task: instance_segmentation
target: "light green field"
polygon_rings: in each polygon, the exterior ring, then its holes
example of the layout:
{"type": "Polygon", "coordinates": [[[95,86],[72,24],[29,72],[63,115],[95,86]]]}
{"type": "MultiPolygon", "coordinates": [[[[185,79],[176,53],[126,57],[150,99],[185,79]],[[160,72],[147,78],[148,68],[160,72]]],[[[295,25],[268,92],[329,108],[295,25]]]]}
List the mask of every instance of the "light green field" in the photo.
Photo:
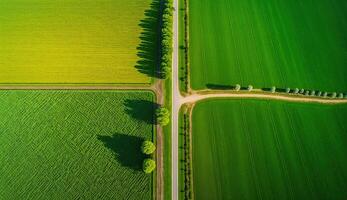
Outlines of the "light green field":
{"type": "Polygon", "coordinates": [[[82,84],[87,83],[135,83],[139,84],[150,83],[151,80],[149,76],[138,71],[135,66],[144,64],[138,62],[145,58],[141,52],[141,42],[140,37],[144,27],[140,26],[141,20],[146,19],[145,10],[149,10],[152,0],[131,0],[127,1],[119,0],[63,0],[59,1],[43,0],[1,0],[0,8],[0,83],[26,83],[78,83],[82,84]]]}
{"type": "Polygon", "coordinates": [[[246,85],[251,84],[258,88],[275,86],[279,88],[292,87],[337,92],[346,92],[347,85],[347,0],[304,0],[272,0],[264,2],[263,0],[189,0],[190,26],[190,52],[191,84],[194,89],[206,88],[207,84],[232,85],[239,84],[246,85]]]}
{"type": "Polygon", "coordinates": [[[142,173],[142,162],[144,158],[140,150],[140,146],[143,139],[151,140],[154,134],[153,125],[153,105],[154,95],[150,92],[81,91],[0,91],[0,164],[0,199],[135,199],[152,199],[153,189],[152,176],[142,173]]]}
{"type": "Polygon", "coordinates": [[[347,127],[346,123],[347,105],[332,106],[308,104],[299,104],[270,101],[242,100],[212,100],[196,104],[193,113],[193,181],[195,199],[306,199],[321,199],[342,200],[347,198],[347,127]]]}

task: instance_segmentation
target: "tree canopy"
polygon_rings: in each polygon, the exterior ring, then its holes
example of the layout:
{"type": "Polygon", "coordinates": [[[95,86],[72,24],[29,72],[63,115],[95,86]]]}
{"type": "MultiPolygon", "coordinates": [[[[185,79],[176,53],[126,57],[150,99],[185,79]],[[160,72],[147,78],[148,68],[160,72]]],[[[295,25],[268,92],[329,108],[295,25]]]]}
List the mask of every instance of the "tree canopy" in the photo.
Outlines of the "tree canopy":
{"type": "Polygon", "coordinates": [[[142,144],[141,149],[142,153],[149,155],[153,153],[156,149],[156,146],[150,141],[144,141],[142,144]]]}
{"type": "Polygon", "coordinates": [[[235,85],[235,90],[238,91],[241,89],[241,86],[238,84],[235,85]]]}
{"type": "Polygon", "coordinates": [[[276,92],[276,87],[274,85],[271,89],[271,92],[274,93],[276,92]]]}
{"type": "Polygon", "coordinates": [[[156,164],[154,160],[149,158],[147,160],[146,158],[143,162],[143,171],[148,174],[152,172],[154,172],[152,171],[156,168],[156,164]]]}
{"type": "Polygon", "coordinates": [[[156,117],[157,123],[163,126],[166,126],[170,121],[170,113],[168,109],[163,107],[159,108],[158,108],[155,113],[156,117]]]}

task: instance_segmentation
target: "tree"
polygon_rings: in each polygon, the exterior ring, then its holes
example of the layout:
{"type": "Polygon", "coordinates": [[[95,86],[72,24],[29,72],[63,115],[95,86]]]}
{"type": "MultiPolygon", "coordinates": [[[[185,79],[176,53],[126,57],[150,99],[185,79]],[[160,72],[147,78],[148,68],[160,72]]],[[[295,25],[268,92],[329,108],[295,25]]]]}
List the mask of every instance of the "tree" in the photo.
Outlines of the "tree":
{"type": "Polygon", "coordinates": [[[337,94],[338,93],[334,92],[331,94],[331,98],[336,98],[337,94]]]}
{"type": "Polygon", "coordinates": [[[299,88],[295,88],[294,93],[294,94],[298,94],[299,92],[299,88]]]}
{"type": "Polygon", "coordinates": [[[322,96],[322,92],[320,90],[317,95],[317,96],[321,97],[319,96],[322,96]]]}
{"type": "Polygon", "coordinates": [[[150,158],[146,159],[143,161],[143,171],[147,174],[151,173],[156,167],[156,164],[154,160],[152,159],[148,159],[150,158]]]}
{"type": "Polygon", "coordinates": [[[286,88],[286,93],[290,93],[291,89],[290,88],[286,88]]]}
{"type": "Polygon", "coordinates": [[[310,94],[312,95],[310,96],[315,96],[315,91],[313,89],[310,94]]]}
{"type": "Polygon", "coordinates": [[[273,86],[270,91],[272,92],[270,93],[275,93],[276,92],[276,88],[277,87],[273,86]]]}
{"type": "Polygon", "coordinates": [[[166,126],[170,121],[170,113],[168,109],[163,107],[159,108],[158,108],[155,113],[156,117],[157,123],[163,126],[166,126]]]}
{"type": "Polygon", "coordinates": [[[344,98],[346,98],[347,100],[347,94],[345,94],[344,98]]]}
{"type": "Polygon", "coordinates": [[[328,93],[326,92],[325,93],[324,91],[323,96],[325,99],[328,95],[328,93]]]}
{"type": "Polygon", "coordinates": [[[141,148],[142,152],[143,153],[149,155],[153,153],[156,149],[155,145],[150,141],[144,141],[142,144],[141,148]]]}
{"type": "Polygon", "coordinates": [[[305,92],[305,96],[308,96],[310,92],[311,91],[307,90],[305,92]]]}
{"type": "Polygon", "coordinates": [[[252,91],[253,90],[253,86],[251,85],[249,85],[247,89],[248,91],[252,91]]]}
{"type": "Polygon", "coordinates": [[[344,97],[343,93],[339,93],[338,99],[339,98],[344,98],[344,97]]]}
{"type": "Polygon", "coordinates": [[[300,89],[300,93],[299,91],[300,94],[304,94],[305,90],[306,89],[300,89]]]}
{"type": "Polygon", "coordinates": [[[235,90],[238,91],[241,89],[241,86],[238,84],[235,85],[235,90]]]}

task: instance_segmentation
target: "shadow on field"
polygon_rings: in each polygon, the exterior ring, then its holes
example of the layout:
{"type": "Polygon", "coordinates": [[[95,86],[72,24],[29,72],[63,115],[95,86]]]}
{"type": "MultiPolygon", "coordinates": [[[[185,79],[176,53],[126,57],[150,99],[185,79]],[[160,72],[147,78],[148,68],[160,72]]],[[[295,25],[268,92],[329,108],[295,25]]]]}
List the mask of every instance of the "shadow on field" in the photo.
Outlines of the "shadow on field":
{"type": "Polygon", "coordinates": [[[235,89],[235,86],[230,85],[216,84],[212,84],[208,83],[207,85],[206,83],[206,87],[209,89],[224,90],[228,90],[235,89]]]}
{"type": "MultiPolygon", "coordinates": [[[[286,89],[284,88],[276,88],[276,92],[278,92],[285,93],[286,91],[286,89]]],[[[272,88],[261,88],[262,91],[265,91],[270,92],[272,88]]]]}
{"type": "Polygon", "coordinates": [[[158,70],[159,69],[160,45],[160,0],[154,0],[151,4],[149,9],[145,11],[145,19],[141,20],[139,26],[143,29],[139,37],[141,41],[137,49],[138,51],[137,56],[140,58],[135,67],[140,72],[149,76],[149,77],[160,78],[160,74],[158,70]]]}
{"type": "Polygon", "coordinates": [[[103,142],[104,146],[111,150],[114,154],[115,155],[115,159],[123,166],[134,170],[138,170],[138,171],[142,170],[142,163],[145,158],[145,156],[141,151],[141,145],[143,141],[143,138],[138,137],[119,133],[116,133],[111,136],[104,136],[100,135],[99,134],[98,139],[103,142]]]}
{"type": "Polygon", "coordinates": [[[125,112],[133,118],[137,120],[142,121],[148,124],[155,124],[154,113],[156,108],[157,109],[159,106],[160,105],[156,103],[151,101],[143,100],[128,100],[130,99],[126,100],[124,104],[126,108],[125,112]]]}

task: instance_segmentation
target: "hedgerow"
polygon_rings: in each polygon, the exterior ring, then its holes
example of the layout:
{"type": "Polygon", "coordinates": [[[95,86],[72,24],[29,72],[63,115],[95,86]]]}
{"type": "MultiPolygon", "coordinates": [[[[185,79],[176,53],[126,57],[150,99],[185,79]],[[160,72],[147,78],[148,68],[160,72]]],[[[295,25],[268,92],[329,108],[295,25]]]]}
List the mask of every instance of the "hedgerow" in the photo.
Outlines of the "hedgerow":
{"type": "Polygon", "coordinates": [[[161,44],[162,52],[160,68],[161,68],[161,76],[163,79],[167,79],[169,77],[171,73],[172,57],[172,53],[173,49],[172,44],[173,34],[172,30],[173,22],[173,1],[171,0],[165,0],[163,13],[162,18],[161,39],[161,44]]]}

